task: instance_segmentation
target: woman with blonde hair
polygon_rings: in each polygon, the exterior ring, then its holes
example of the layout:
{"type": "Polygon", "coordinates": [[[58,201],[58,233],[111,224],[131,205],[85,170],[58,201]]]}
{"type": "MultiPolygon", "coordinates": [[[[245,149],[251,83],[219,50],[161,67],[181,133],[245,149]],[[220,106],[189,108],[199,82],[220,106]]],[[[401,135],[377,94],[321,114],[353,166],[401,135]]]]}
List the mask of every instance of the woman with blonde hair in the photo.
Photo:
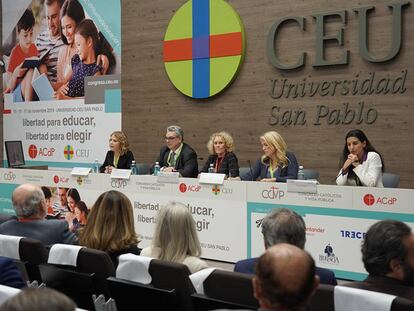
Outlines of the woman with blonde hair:
{"type": "Polygon", "coordinates": [[[134,227],[133,209],[130,200],[122,193],[114,190],[110,190],[100,195],[94,204],[88,216],[88,220],[86,224],[79,234],[79,245],[104,251],[109,254],[116,267],[118,263],[118,258],[121,254],[130,253],[139,255],[140,252],[137,246],[138,240],[134,227]]]}
{"type": "Polygon", "coordinates": [[[221,132],[213,133],[210,138],[209,142],[207,143],[207,147],[210,154],[201,172],[208,172],[211,165],[214,167],[214,172],[219,173],[224,173],[230,179],[239,179],[239,169],[238,160],[236,156],[233,152],[234,148],[234,143],[233,139],[229,133],[223,131],[221,132]]]}
{"type": "Polygon", "coordinates": [[[243,177],[243,180],[256,180],[266,182],[286,182],[287,179],[297,179],[298,167],[298,163],[294,154],[287,151],[287,146],[281,135],[275,131],[270,131],[263,134],[260,138],[262,148],[264,155],[256,163],[251,171],[243,177]]]}
{"type": "Polygon", "coordinates": [[[129,145],[127,137],[122,131],[114,131],[110,136],[109,142],[109,146],[110,150],[107,152],[104,163],[100,168],[100,173],[111,173],[113,168],[124,169],[130,169],[132,161],[134,160],[134,156],[132,152],[128,149],[129,145]]]}
{"type": "Polygon", "coordinates": [[[197,235],[195,222],[189,210],[183,203],[171,202],[159,210],[157,216],[157,221],[154,235],[151,246],[143,249],[140,255],[167,261],[182,263],[188,267],[191,273],[193,273],[208,267],[206,263],[199,258],[201,254],[201,246],[197,235]]]}

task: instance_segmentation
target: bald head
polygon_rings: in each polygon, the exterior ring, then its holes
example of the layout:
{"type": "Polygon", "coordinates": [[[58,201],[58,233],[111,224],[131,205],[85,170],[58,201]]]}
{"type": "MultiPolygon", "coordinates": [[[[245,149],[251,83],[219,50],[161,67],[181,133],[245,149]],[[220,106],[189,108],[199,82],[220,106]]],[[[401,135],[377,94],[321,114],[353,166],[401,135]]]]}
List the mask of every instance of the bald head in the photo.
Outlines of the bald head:
{"type": "Polygon", "coordinates": [[[315,266],[314,261],[308,253],[301,249],[293,245],[281,243],[271,247],[259,258],[256,270],[256,276],[254,280],[255,294],[261,306],[266,309],[275,310],[302,310],[314,289],[319,283],[318,277],[315,277],[315,266]]]}
{"type": "Polygon", "coordinates": [[[46,214],[46,207],[45,198],[43,192],[40,187],[32,184],[22,184],[13,191],[12,198],[12,203],[18,217],[23,218],[39,218],[43,219],[46,214]]]}

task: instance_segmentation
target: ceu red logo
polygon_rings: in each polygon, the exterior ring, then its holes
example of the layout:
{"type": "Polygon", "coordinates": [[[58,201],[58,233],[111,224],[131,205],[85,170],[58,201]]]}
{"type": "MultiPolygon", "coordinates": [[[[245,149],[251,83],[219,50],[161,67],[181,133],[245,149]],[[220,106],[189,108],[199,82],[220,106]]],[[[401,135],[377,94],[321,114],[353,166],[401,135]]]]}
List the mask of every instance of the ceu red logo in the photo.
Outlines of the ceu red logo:
{"type": "Polygon", "coordinates": [[[375,202],[375,197],[371,194],[366,194],[363,198],[364,203],[369,206],[372,206],[375,202]]]}
{"type": "Polygon", "coordinates": [[[187,191],[187,187],[186,184],[182,183],[180,183],[179,188],[180,192],[184,193],[185,192],[187,191]]]}
{"type": "Polygon", "coordinates": [[[368,206],[371,206],[375,204],[384,205],[393,205],[397,202],[397,198],[395,197],[388,197],[382,196],[384,197],[379,197],[375,198],[372,194],[366,194],[363,198],[364,203],[368,206]]]}
{"type": "Polygon", "coordinates": [[[30,157],[31,158],[33,159],[37,157],[38,151],[36,145],[32,144],[31,144],[28,149],[28,153],[30,157]]]}

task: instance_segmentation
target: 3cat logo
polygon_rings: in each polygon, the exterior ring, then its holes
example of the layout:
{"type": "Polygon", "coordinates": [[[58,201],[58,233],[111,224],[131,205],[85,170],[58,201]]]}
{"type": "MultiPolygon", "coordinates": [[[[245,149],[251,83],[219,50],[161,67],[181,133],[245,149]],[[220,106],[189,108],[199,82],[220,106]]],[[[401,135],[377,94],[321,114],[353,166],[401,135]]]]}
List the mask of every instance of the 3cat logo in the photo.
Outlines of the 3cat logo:
{"type": "Polygon", "coordinates": [[[220,187],[218,185],[214,185],[212,189],[212,191],[214,194],[215,195],[221,194],[220,193],[220,187]]]}
{"type": "Polygon", "coordinates": [[[245,36],[243,24],[237,12],[225,0],[190,0],[178,9],[169,23],[164,39],[164,63],[166,71],[171,82],[181,93],[193,98],[208,98],[224,90],[234,79],[241,66],[245,52],[245,36]]]}
{"type": "Polygon", "coordinates": [[[393,205],[397,202],[397,198],[395,197],[388,197],[382,196],[384,197],[379,197],[375,198],[372,194],[366,194],[363,198],[364,203],[368,206],[371,206],[375,204],[384,205],[393,205]]]}
{"type": "Polygon", "coordinates": [[[64,158],[68,160],[71,160],[72,159],[74,154],[74,150],[72,146],[70,145],[68,145],[64,147],[64,158]]]}
{"type": "Polygon", "coordinates": [[[34,159],[36,158],[38,153],[37,146],[33,144],[31,144],[28,149],[28,153],[30,158],[34,159]]]}

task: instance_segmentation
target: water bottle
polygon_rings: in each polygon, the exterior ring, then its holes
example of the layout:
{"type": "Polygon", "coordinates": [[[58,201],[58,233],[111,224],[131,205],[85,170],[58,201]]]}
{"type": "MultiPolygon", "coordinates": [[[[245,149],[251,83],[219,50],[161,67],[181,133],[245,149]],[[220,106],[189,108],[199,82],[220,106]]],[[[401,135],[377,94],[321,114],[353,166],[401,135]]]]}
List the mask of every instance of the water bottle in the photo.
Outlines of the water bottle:
{"type": "Polygon", "coordinates": [[[158,176],[160,171],[160,167],[159,162],[155,162],[154,169],[154,176],[158,176]]]}
{"type": "Polygon", "coordinates": [[[297,179],[300,180],[305,180],[305,176],[303,166],[299,166],[298,175],[297,179]]]}
{"type": "Polygon", "coordinates": [[[93,173],[97,173],[101,172],[99,170],[100,166],[99,161],[100,160],[96,159],[94,161],[93,169],[93,173]]]}
{"type": "Polygon", "coordinates": [[[211,162],[208,170],[208,173],[215,173],[214,164],[212,163],[211,162]]]}
{"type": "Polygon", "coordinates": [[[136,166],[136,162],[134,159],[131,163],[131,175],[138,175],[138,171],[136,166]]]}

